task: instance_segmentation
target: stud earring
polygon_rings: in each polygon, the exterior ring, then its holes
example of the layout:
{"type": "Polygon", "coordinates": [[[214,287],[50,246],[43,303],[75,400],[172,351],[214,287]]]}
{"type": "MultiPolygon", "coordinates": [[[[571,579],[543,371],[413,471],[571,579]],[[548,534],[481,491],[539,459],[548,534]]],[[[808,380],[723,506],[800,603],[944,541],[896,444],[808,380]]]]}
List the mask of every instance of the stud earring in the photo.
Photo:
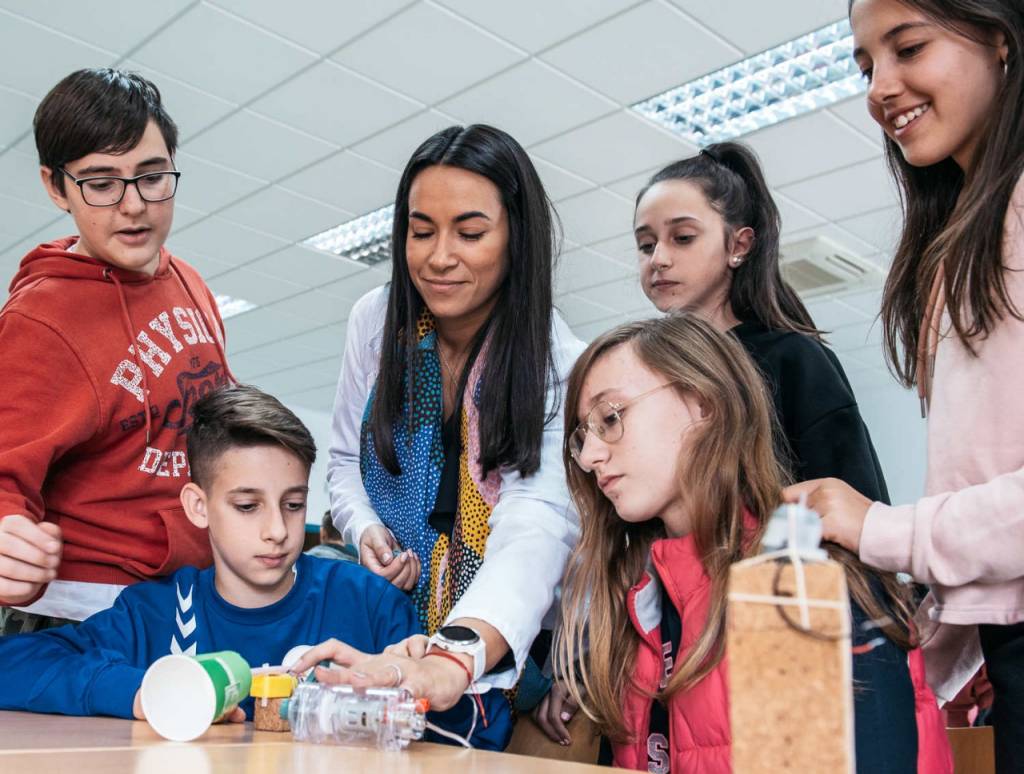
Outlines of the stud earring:
{"type": "Polygon", "coordinates": [[[730,260],[732,265],[735,266],[739,266],[742,261],[742,257],[740,256],[732,256],[730,260]]]}

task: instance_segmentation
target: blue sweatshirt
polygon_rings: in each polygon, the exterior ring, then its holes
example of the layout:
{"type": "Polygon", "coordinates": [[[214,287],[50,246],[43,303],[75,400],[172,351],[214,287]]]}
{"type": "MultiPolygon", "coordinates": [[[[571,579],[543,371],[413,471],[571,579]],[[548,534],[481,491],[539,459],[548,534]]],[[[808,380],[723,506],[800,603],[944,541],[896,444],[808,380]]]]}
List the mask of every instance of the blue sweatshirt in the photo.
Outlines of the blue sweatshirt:
{"type": "MultiPolygon", "coordinates": [[[[196,654],[227,650],[237,651],[251,666],[280,664],[287,651],[297,645],[313,645],[333,637],[365,653],[378,653],[385,647],[420,631],[416,613],[407,596],[392,584],[355,564],[300,555],[295,565],[296,581],[286,597],[263,608],[239,608],[225,601],[214,587],[214,570],[185,567],[163,580],[131,585],[120,594],[112,608],[95,614],[82,623],[39,632],[0,638],[0,674],[5,675],[0,694],[0,709],[79,715],[108,715],[132,719],[134,698],[149,664],[170,653],[196,654]]],[[[511,717],[502,694],[484,695],[489,728],[478,726],[473,745],[487,749],[504,749],[511,732],[511,717]]],[[[472,709],[466,697],[446,713],[431,713],[431,721],[463,736],[469,729],[472,709]]],[[[252,717],[253,701],[250,697],[241,704],[248,719],[252,717]]]]}

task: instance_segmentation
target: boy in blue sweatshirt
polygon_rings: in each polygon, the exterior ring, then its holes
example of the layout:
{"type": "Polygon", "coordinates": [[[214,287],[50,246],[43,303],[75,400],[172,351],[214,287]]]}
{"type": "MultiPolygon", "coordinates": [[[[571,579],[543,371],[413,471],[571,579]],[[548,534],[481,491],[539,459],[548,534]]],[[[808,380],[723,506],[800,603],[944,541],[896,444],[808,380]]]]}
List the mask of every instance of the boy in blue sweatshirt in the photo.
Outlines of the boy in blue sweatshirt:
{"type": "MultiPolygon", "coordinates": [[[[274,398],[251,387],[240,385],[218,389],[196,403],[187,445],[192,482],[184,486],[180,496],[187,517],[195,526],[208,531],[214,562],[208,570],[185,567],[165,579],[126,587],[112,607],[77,624],[35,633],[0,638],[0,709],[144,719],[139,694],[145,669],[163,655],[234,650],[252,665],[279,664],[292,647],[336,638],[364,652],[373,653],[420,631],[415,611],[405,594],[387,581],[354,564],[320,559],[302,554],[309,473],[317,452],[309,431],[294,414],[274,398]]],[[[509,717],[489,717],[488,728],[478,727],[473,746],[502,750],[512,727],[509,717]]],[[[463,736],[469,730],[471,704],[465,699],[453,709],[430,718],[463,736]]],[[[247,718],[252,716],[252,699],[240,705],[247,718]]]]}

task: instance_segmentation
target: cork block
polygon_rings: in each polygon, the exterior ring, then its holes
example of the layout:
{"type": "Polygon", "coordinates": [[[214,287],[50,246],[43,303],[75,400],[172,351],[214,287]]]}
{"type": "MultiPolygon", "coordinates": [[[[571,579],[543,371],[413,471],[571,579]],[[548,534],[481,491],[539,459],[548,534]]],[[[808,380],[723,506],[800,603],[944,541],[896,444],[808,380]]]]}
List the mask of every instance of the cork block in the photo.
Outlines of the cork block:
{"type": "Polygon", "coordinates": [[[800,607],[786,604],[779,598],[797,596],[794,567],[788,563],[747,561],[731,568],[727,617],[727,637],[733,774],[770,774],[818,772],[854,772],[850,618],[846,583],[842,566],[830,561],[803,564],[811,634],[794,629],[802,625],[800,607]]]}
{"type": "Polygon", "coordinates": [[[254,675],[250,695],[255,699],[253,720],[255,729],[264,731],[283,732],[289,731],[290,727],[287,719],[282,718],[280,712],[282,702],[292,695],[296,683],[295,678],[288,675],[267,675],[254,675]]]}

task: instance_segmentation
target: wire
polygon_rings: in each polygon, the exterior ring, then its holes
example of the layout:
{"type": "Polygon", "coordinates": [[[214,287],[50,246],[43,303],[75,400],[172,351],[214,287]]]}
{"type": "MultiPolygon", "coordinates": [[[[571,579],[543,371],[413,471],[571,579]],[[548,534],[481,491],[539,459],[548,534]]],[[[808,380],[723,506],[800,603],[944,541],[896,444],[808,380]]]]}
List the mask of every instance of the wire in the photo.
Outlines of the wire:
{"type": "Polygon", "coordinates": [[[426,722],[426,727],[439,735],[452,740],[458,743],[468,749],[472,749],[472,746],[468,740],[471,739],[475,731],[479,715],[476,702],[470,701],[473,711],[473,718],[469,732],[465,738],[461,737],[454,733],[443,729],[430,722],[426,722]]]}

